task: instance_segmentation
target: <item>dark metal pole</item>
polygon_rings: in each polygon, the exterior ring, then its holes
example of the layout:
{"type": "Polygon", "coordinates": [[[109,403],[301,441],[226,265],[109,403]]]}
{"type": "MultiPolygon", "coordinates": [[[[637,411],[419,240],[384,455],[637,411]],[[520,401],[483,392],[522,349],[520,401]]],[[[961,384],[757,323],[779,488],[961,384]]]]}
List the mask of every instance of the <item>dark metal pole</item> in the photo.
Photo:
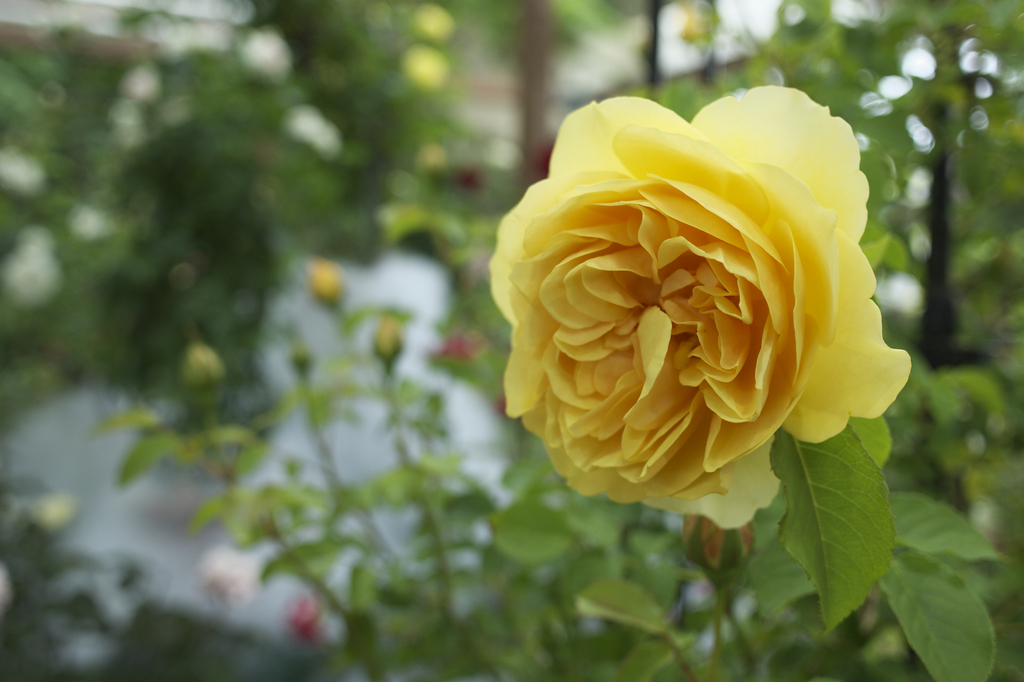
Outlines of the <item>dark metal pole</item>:
{"type": "Polygon", "coordinates": [[[650,0],[650,23],[651,27],[650,48],[648,66],[649,83],[652,87],[658,85],[661,81],[661,75],[658,62],[659,44],[660,13],[662,6],[662,0],[650,0]]]}

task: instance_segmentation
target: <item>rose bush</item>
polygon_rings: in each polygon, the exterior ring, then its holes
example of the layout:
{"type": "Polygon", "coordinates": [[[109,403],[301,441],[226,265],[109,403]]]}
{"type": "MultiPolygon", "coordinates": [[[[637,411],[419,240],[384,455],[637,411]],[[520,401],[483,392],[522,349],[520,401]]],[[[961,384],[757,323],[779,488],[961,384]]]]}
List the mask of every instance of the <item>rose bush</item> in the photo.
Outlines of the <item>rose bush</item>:
{"type": "Polygon", "coordinates": [[[909,376],[910,357],[883,342],[880,313],[871,299],[876,278],[858,243],[866,223],[867,180],[859,170],[860,152],[850,126],[797,90],[767,86],[709,104],[689,123],[651,100],[618,97],[576,111],[563,123],[552,155],[549,178],[532,186],[499,226],[497,250],[491,262],[493,298],[512,325],[512,351],[505,377],[508,413],[544,440],[556,469],[580,492],[707,516],[723,527],[739,527],[774,497],[778,483],[770,468],[769,449],[780,426],[801,441],[820,442],[842,432],[850,416],[876,418],[891,404],[909,376]]]}

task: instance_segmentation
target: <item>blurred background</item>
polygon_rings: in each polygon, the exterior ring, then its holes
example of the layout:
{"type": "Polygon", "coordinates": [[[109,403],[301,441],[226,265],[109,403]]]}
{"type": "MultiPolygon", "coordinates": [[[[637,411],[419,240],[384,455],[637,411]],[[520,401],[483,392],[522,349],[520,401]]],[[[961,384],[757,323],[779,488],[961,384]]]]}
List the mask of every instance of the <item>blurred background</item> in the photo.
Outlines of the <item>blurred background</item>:
{"type": "MultiPolygon", "coordinates": [[[[182,430],[203,421],[186,366],[197,343],[212,350],[223,374],[217,407],[226,422],[246,422],[271,410],[295,382],[297,343],[321,359],[346,347],[332,307],[406,310],[403,351],[394,369],[444,396],[444,421],[469,473],[500,501],[505,496],[509,453],[526,436],[503,416],[501,386],[508,330],[490,299],[487,269],[498,221],[529,184],[544,177],[555,132],[566,113],[590,101],[619,94],[645,94],[690,119],[706,102],[762,84],[796,86],[854,126],[871,188],[869,225],[862,244],[875,267],[889,342],[914,354],[912,381],[888,416],[896,439],[889,485],[929,489],[964,512],[1007,553],[1021,550],[1024,420],[1021,336],[1024,324],[1024,4],[1016,0],[678,0],[1,0],[0,10],[0,477],[0,680],[51,680],[173,680],[351,679],[327,672],[310,630],[308,593],[299,580],[279,577],[257,586],[265,551],[258,545],[233,555],[230,535],[217,524],[192,533],[188,522],[218,485],[196,468],[165,461],[125,488],[117,486],[133,437],[94,429],[108,415],[145,402],[182,430]],[[234,575],[230,600],[216,582],[225,570],[234,575]]],[[[342,477],[355,483],[386,471],[396,460],[391,447],[379,445],[387,414],[368,406],[326,433],[345,448],[342,477]]],[[[316,444],[293,417],[264,430],[276,448],[298,458],[315,458],[316,444]]],[[[1005,679],[1023,680],[1022,644],[1000,648],[1005,679]]],[[[992,599],[1019,614],[1021,577],[1015,574],[992,599]]],[[[384,534],[402,538],[407,518],[382,519],[384,534]]],[[[284,469],[267,465],[255,475],[275,481],[284,469]]],[[[365,327],[354,338],[368,344],[373,330],[365,327]]]]}

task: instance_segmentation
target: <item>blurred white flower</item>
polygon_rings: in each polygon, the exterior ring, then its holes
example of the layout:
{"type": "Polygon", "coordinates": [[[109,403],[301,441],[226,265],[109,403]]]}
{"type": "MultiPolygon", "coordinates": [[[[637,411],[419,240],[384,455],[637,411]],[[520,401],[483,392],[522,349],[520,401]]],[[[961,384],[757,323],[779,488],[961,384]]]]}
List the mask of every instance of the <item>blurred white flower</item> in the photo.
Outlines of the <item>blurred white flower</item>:
{"type": "Polygon", "coordinates": [[[111,106],[109,117],[113,127],[113,136],[116,143],[125,148],[135,147],[145,139],[145,129],[143,113],[137,102],[129,99],[120,99],[111,106]]]}
{"type": "Polygon", "coordinates": [[[217,546],[206,551],[200,560],[198,567],[199,578],[203,588],[212,596],[227,603],[238,605],[251,600],[260,587],[261,565],[256,559],[228,546],[217,546]]]}
{"type": "Polygon", "coordinates": [[[875,295],[881,308],[886,311],[901,314],[912,314],[920,311],[923,301],[923,292],[920,282],[910,274],[902,272],[897,272],[878,280],[875,295]]]}
{"type": "Polygon", "coordinates": [[[135,67],[125,74],[120,83],[119,90],[123,97],[142,102],[149,102],[158,97],[161,91],[161,80],[159,71],[152,65],[147,64],[135,67]]]}
{"type": "Polygon", "coordinates": [[[68,216],[69,229],[74,236],[84,241],[93,241],[108,236],[112,231],[109,220],[105,213],[87,204],[78,204],[71,209],[68,216]]]}
{"type": "Polygon", "coordinates": [[[48,531],[56,531],[66,526],[74,519],[78,512],[79,502],[75,496],[67,493],[57,493],[44,496],[35,501],[31,509],[31,517],[36,524],[48,531]]]}
{"type": "Polygon", "coordinates": [[[28,196],[37,194],[44,188],[46,181],[45,171],[36,160],[13,149],[7,148],[0,151],[0,185],[13,192],[28,196]]]}
{"type": "Polygon", "coordinates": [[[1,561],[0,564],[0,618],[1,620],[14,596],[12,586],[7,568],[1,561]]]}
{"type": "Polygon", "coordinates": [[[28,308],[38,307],[49,301],[59,291],[63,278],[60,264],[55,255],[53,239],[48,230],[41,227],[29,227],[22,232],[15,247],[0,264],[0,283],[5,294],[21,307],[28,308]]]}
{"type": "Polygon", "coordinates": [[[905,76],[887,76],[880,79],[878,86],[878,92],[887,99],[892,100],[900,98],[912,89],[913,85],[913,81],[905,76]]]}
{"type": "Polygon", "coordinates": [[[278,81],[284,80],[291,71],[292,61],[291,52],[287,44],[279,34],[273,29],[266,29],[250,33],[240,47],[240,56],[243,63],[247,68],[271,80],[278,81]]]}
{"type": "Polygon", "coordinates": [[[304,104],[293,106],[286,114],[284,124],[287,134],[294,139],[307,144],[314,148],[323,158],[328,159],[336,158],[342,149],[342,134],[335,124],[325,118],[319,110],[311,105],[304,104]]]}

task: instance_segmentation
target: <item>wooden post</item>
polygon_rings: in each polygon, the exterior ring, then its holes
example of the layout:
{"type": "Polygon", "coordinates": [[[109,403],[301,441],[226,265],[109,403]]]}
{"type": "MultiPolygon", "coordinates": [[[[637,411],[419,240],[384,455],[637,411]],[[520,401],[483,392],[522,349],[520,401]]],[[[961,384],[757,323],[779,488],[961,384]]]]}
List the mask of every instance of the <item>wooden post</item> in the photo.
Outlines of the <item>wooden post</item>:
{"type": "Polygon", "coordinates": [[[520,51],[520,98],[522,159],[521,182],[525,187],[547,176],[544,160],[551,139],[546,123],[548,99],[549,66],[553,31],[550,0],[521,0],[520,51]]]}

